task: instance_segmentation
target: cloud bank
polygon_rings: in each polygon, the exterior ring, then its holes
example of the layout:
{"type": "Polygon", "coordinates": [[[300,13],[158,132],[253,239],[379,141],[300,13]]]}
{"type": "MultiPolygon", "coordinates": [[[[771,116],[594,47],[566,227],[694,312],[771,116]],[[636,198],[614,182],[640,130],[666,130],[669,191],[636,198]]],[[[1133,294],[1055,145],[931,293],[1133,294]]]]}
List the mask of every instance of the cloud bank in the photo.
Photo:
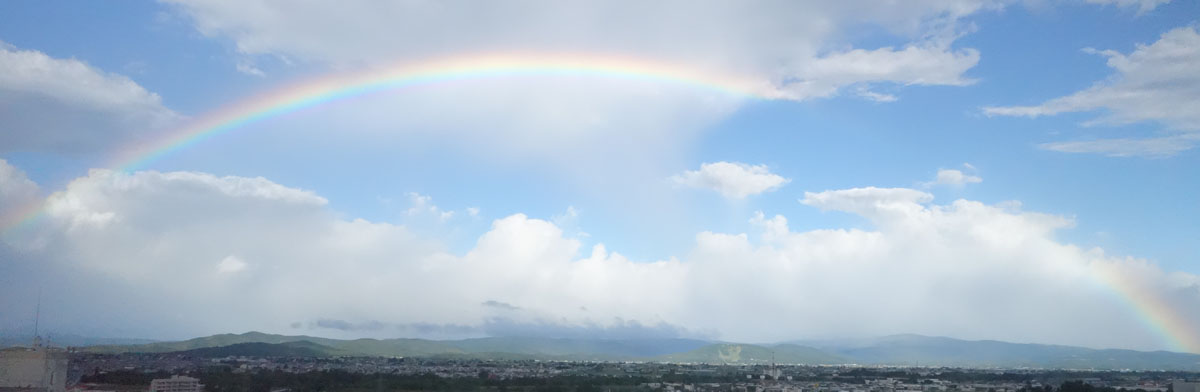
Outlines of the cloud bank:
{"type": "MultiPolygon", "coordinates": [[[[757,214],[754,233],[697,233],[693,248],[676,259],[635,262],[598,244],[589,249],[551,222],[516,213],[498,220],[463,254],[447,253],[436,238],[424,237],[396,224],[342,218],[318,195],[258,178],[218,177],[203,173],[115,172],[96,169],[48,198],[46,219],[19,233],[4,234],[4,248],[23,256],[5,269],[19,270],[36,265],[74,289],[50,293],[79,308],[55,322],[95,328],[103,326],[149,335],[166,329],[189,335],[256,329],[287,334],[311,324],[319,334],[338,336],[456,336],[478,334],[531,334],[535,331],[607,331],[627,337],[632,334],[703,336],[736,341],[776,341],[809,337],[878,335],[901,332],[1108,347],[1195,349],[1175,347],[1149,330],[1098,275],[1112,272],[1164,302],[1197,333],[1200,276],[1162,270],[1146,260],[1111,256],[1099,249],[1085,249],[1056,240],[1055,233],[1072,225],[1072,219],[964,199],[936,205],[931,194],[912,189],[870,187],[805,193],[802,203],[822,210],[861,216],[871,228],[792,231],[785,216],[757,214]]],[[[27,180],[9,169],[0,189],[29,186],[27,180]]],[[[28,292],[21,285],[5,286],[4,295],[22,299],[28,292]]]]}

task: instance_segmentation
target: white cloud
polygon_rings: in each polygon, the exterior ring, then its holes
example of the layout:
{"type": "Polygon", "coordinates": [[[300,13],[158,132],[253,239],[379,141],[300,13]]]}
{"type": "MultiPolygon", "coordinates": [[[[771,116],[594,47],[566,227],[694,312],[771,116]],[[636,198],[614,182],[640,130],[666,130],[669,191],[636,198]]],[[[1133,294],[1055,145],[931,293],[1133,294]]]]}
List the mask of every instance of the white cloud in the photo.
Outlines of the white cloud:
{"type": "MultiPolygon", "coordinates": [[[[696,2],[592,1],[576,2],[538,1],[503,4],[397,2],[382,5],[375,1],[301,2],[284,6],[271,1],[173,0],[174,9],[206,36],[232,39],[242,56],[285,56],[305,64],[351,72],[396,66],[398,58],[403,64],[484,54],[594,56],[621,60],[636,59],[677,68],[680,74],[701,73],[724,78],[748,79],[762,95],[800,99],[834,96],[847,86],[894,85],[963,85],[971,81],[962,74],[979,61],[975,50],[952,48],[953,38],[963,30],[960,20],[1003,5],[993,0],[923,1],[882,5],[870,0],[855,5],[842,1],[745,4],[741,2],[696,2]],[[840,41],[845,32],[869,24],[898,37],[898,47],[858,49],[840,41]]],[[[470,153],[516,159],[547,159],[576,163],[556,167],[599,168],[628,165],[627,171],[643,171],[676,152],[661,147],[679,145],[738,108],[745,99],[691,84],[667,83],[657,80],[542,75],[500,80],[462,80],[404,94],[379,95],[350,106],[323,111],[324,119],[306,119],[299,128],[344,128],[382,138],[395,137],[397,129],[434,134],[469,145],[470,153]],[[617,152],[627,159],[610,159],[617,152]]],[[[865,95],[883,102],[894,101],[895,95],[865,95]]],[[[571,174],[592,179],[606,174],[571,174]]],[[[632,187],[628,182],[600,186],[632,187]]]]}
{"type": "Polygon", "coordinates": [[[10,164],[5,159],[0,159],[0,234],[3,234],[21,221],[27,218],[27,214],[38,207],[39,201],[39,186],[27,177],[25,172],[10,164]]]}
{"type": "Polygon", "coordinates": [[[864,89],[860,89],[857,93],[859,96],[872,101],[879,102],[894,102],[899,99],[895,95],[875,92],[868,90],[864,89]]]}
{"type": "Polygon", "coordinates": [[[241,73],[253,76],[260,77],[264,77],[267,75],[263,71],[256,66],[251,60],[242,58],[244,59],[238,59],[235,64],[236,70],[241,73]]]}
{"type": "Polygon", "coordinates": [[[777,189],[790,181],[784,177],[771,173],[766,165],[751,165],[743,163],[721,161],[702,164],[699,170],[687,171],[669,178],[674,184],[695,188],[710,189],[718,192],[727,198],[738,199],[771,191],[777,189]]]}
{"type": "Polygon", "coordinates": [[[820,192],[805,192],[805,197],[799,201],[804,204],[824,210],[844,211],[866,216],[872,216],[884,214],[910,215],[914,210],[924,209],[923,204],[932,201],[933,195],[913,189],[903,188],[888,188],[866,187],[842,190],[835,190],[820,192]]]}
{"type": "MultiPolygon", "coordinates": [[[[410,208],[406,210],[406,214],[411,217],[422,216],[430,216],[439,221],[444,222],[454,217],[455,211],[442,209],[432,202],[432,196],[424,195],[411,191],[408,195],[411,204],[410,208]]],[[[472,214],[468,208],[468,213],[473,217],[478,211],[472,214]]]]}
{"type": "Polygon", "coordinates": [[[1107,65],[1117,71],[1112,77],[1073,94],[1053,99],[1036,106],[1011,106],[985,107],[984,112],[989,115],[1033,117],[1047,116],[1071,112],[1087,112],[1101,110],[1104,114],[1085,125],[1120,125],[1146,121],[1162,124],[1165,128],[1162,136],[1143,138],[1120,138],[1085,141],[1049,143],[1041,147],[1053,150],[1075,152],[1095,152],[1118,156],[1169,156],[1194,147],[1200,130],[1200,73],[1195,71],[1195,64],[1200,64],[1200,34],[1192,27],[1182,27],[1165,32],[1159,40],[1149,45],[1139,45],[1130,55],[1111,50],[1087,50],[1108,57],[1107,65]],[[1126,149],[1119,145],[1127,143],[1134,145],[1126,149]]]}
{"type": "Polygon", "coordinates": [[[937,184],[952,185],[960,185],[970,183],[977,183],[982,182],[982,178],[974,175],[968,175],[959,170],[953,169],[939,169],[935,180],[937,184]]]}
{"type": "Polygon", "coordinates": [[[429,212],[437,214],[438,210],[438,206],[432,204],[432,197],[427,195],[422,195],[415,192],[410,192],[408,195],[410,200],[411,206],[406,212],[409,215],[415,215],[429,212]]]}
{"type": "MultiPolygon", "coordinates": [[[[335,3],[301,2],[284,5],[270,1],[168,0],[171,15],[205,35],[237,45],[229,63],[255,75],[252,60],[270,58],[292,63],[303,73],[360,73],[475,55],[554,56],[615,59],[635,70],[651,67],[748,81],[759,94],[802,100],[866,91],[889,91],[862,96],[882,102],[895,100],[908,85],[962,85],[971,81],[964,73],[979,59],[974,49],[955,47],[955,38],[971,29],[965,18],[1003,6],[1002,0],[922,1],[880,4],[871,1],[779,2],[772,3],[596,1],[592,2],[444,3],[349,1],[335,3]],[[889,36],[889,46],[856,47],[849,39],[865,26],[889,36]]],[[[745,104],[747,97],[713,87],[711,81],[683,82],[662,79],[540,74],[450,81],[428,86],[373,93],[348,105],[327,105],[252,125],[258,138],[286,137],[311,150],[335,146],[365,150],[420,140],[451,141],[438,146],[494,164],[544,164],[563,179],[596,189],[652,189],[682,157],[682,148],[745,104]],[[325,143],[335,135],[338,143],[325,143]]],[[[630,195],[631,203],[652,198],[630,195]]]]}
{"type": "Polygon", "coordinates": [[[216,267],[218,273],[225,274],[231,274],[245,270],[248,265],[243,261],[235,256],[231,255],[221,260],[216,267]]]}
{"type": "Polygon", "coordinates": [[[0,151],[92,151],[96,148],[124,143],[179,120],[180,116],[163,106],[158,95],[148,91],[125,76],[104,72],[76,59],[57,59],[35,50],[21,50],[5,45],[0,46],[0,96],[0,151]]]}
{"type": "Polygon", "coordinates": [[[568,206],[564,213],[555,215],[551,217],[550,222],[564,232],[567,237],[578,238],[585,238],[590,236],[590,234],[581,230],[579,224],[580,211],[573,206],[568,206]]]}
{"type": "MultiPolygon", "coordinates": [[[[305,2],[283,5],[269,1],[169,0],[174,14],[191,23],[200,34],[236,43],[239,58],[289,58],[300,67],[350,74],[391,69],[432,61],[488,55],[614,59],[632,69],[667,69],[680,75],[701,74],[714,77],[695,83],[664,79],[545,74],[459,80],[373,94],[350,105],[330,105],[260,125],[285,137],[321,141],[336,127],[339,145],[361,143],[363,149],[427,139],[452,141],[444,146],[492,164],[544,164],[563,179],[595,191],[620,188],[650,192],[682,157],[682,149],[747,102],[748,97],[712,87],[712,79],[745,80],[754,92],[767,96],[802,100],[886,89],[890,94],[859,94],[881,102],[894,101],[908,85],[964,85],[972,80],[963,74],[979,60],[976,50],[954,46],[955,38],[971,30],[965,18],[1004,6],[1002,1],[978,0],[849,3],[840,1],[755,3],[727,2],[658,2],[620,1],[487,3],[459,2],[442,3],[350,1],[334,3],[305,2]],[[890,37],[891,46],[859,48],[847,40],[866,25],[890,37]]],[[[633,204],[654,198],[630,194],[628,202],[633,204]]]]}
{"type": "MultiPolygon", "coordinates": [[[[292,333],[292,323],[331,320],[373,328],[315,331],[335,336],[416,334],[388,325],[486,325],[498,309],[479,305],[491,301],[522,309],[512,322],[564,326],[675,325],[737,341],[770,341],[819,336],[864,336],[903,332],[1022,341],[1141,348],[1170,348],[1140,323],[1103,277],[1120,275],[1122,284],[1136,285],[1144,298],[1159,298],[1192,326],[1200,315],[1185,310],[1200,307],[1200,277],[1166,272],[1143,260],[1110,256],[1098,249],[1084,249],[1056,240],[1055,232],[1072,224],[1068,218],[1019,210],[1018,202],[992,206],[966,199],[935,205],[930,194],[905,188],[863,188],[806,193],[803,203],[820,209],[846,212],[866,218],[871,228],[790,231],[786,217],[757,215],[753,221],[762,231],[749,234],[698,233],[694,249],[679,259],[637,263],[598,245],[587,251],[556,224],[518,214],[498,219],[465,254],[445,253],[435,239],[419,237],[403,226],[339,218],[319,196],[262,180],[191,173],[119,173],[97,169],[50,197],[46,218],[33,232],[47,245],[23,252],[71,289],[54,293],[81,307],[69,313],[79,325],[123,325],[131,333],[160,334],[167,329],[183,336],[251,329],[292,333]],[[253,267],[222,261],[235,275],[214,273],[214,261],[231,257],[253,261],[253,267]],[[104,225],[79,224],[97,213],[112,216],[104,225]],[[113,303],[138,312],[101,312],[113,303]]],[[[5,235],[8,245],[27,249],[25,240],[5,235]]],[[[2,287],[3,295],[16,295],[20,288],[2,287]]],[[[1200,331],[1180,331],[1195,337],[1200,331]]]]}
{"type": "Polygon", "coordinates": [[[33,199],[36,195],[39,188],[36,183],[29,179],[24,171],[10,164],[5,159],[0,159],[0,192],[0,203],[7,205],[13,205],[33,199]]]}
{"type": "MultiPolygon", "coordinates": [[[[579,3],[535,2],[483,5],[471,2],[382,4],[368,1],[290,4],[286,6],[266,1],[171,0],[180,14],[185,15],[203,35],[233,39],[241,55],[278,55],[345,68],[388,65],[396,59],[427,59],[466,53],[597,53],[655,59],[677,64],[690,64],[718,74],[735,74],[755,78],[791,99],[804,99],[829,96],[848,85],[879,83],[906,85],[963,85],[972,82],[962,74],[979,62],[976,50],[950,48],[955,38],[966,30],[960,20],[982,11],[1002,8],[1004,2],[987,0],[927,1],[897,3],[857,2],[778,2],[774,3],[704,2],[587,2],[579,3]],[[862,49],[847,47],[850,43],[837,41],[843,33],[867,25],[877,26],[901,39],[903,46],[862,49]]],[[[554,83],[544,87],[535,85],[533,95],[525,84],[502,95],[504,100],[535,95],[539,89],[556,87],[554,83]]]]}
{"type": "Polygon", "coordinates": [[[872,50],[857,49],[824,55],[807,64],[796,76],[797,80],[788,84],[786,89],[799,97],[820,97],[832,95],[841,87],[864,82],[890,82],[903,85],[948,85],[959,86],[971,84],[973,80],[963,77],[964,73],[978,63],[979,53],[975,50],[954,51],[941,46],[910,46],[899,50],[892,48],[883,48],[872,50]]]}
{"type": "MultiPolygon", "coordinates": [[[[955,169],[939,169],[933,181],[926,183],[927,186],[934,185],[944,185],[959,186],[972,183],[978,183],[982,182],[982,178],[976,175],[964,173],[963,171],[955,169]]],[[[965,162],[962,167],[972,171],[976,170],[975,167],[965,162]]]]}
{"type": "Polygon", "coordinates": [[[1084,0],[1088,3],[1106,5],[1115,5],[1121,7],[1137,7],[1139,15],[1140,14],[1151,11],[1159,6],[1170,2],[1172,0],[1084,0]]]}
{"type": "Polygon", "coordinates": [[[1200,141],[1200,133],[1187,133],[1170,136],[1134,139],[1128,138],[1103,139],[1093,140],[1054,142],[1039,144],[1038,148],[1054,151],[1072,153],[1094,153],[1117,157],[1167,158],[1192,148],[1200,141]]]}
{"type": "Polygon", "coordinates": [[[574,226],[578,224],[578,219],[581,212],[573,206],[568,206],[563,214],[556,215],[550,220],[558,227],[574,226]]]}

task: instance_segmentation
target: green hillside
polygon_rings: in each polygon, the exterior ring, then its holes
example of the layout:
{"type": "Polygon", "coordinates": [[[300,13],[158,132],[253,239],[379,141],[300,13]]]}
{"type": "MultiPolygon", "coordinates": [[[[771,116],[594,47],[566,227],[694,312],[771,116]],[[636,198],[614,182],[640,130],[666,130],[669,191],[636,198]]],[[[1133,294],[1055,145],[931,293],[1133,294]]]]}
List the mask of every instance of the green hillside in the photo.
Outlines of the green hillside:
{"type": "Polygon", "coordinates": [[[80,351],[103,353],[124,353],[128,352],[149,353],[158,353],[184,351],[202,348],[221,347],[244,343],[281,343],[301,341],[307,341],[319,344],[333,339],[327,339],[304,336],[290,336],[267,334],[256,332],[248,332],[243,334],[221,334],[173,342],[162,342],[128,345],[103,345],[84,347],[80,351]]]}
{"type": "Polygon", "coordinates": [[[303,336],[288,336],[251,332],[242,334],[225,334],[174,342],[82,347],[85,352],[110,353],[142,352],[147,353],[184,352],[193,355],[220,357],[232,355],[257,356],[359,356],[616,361],[628,360],[724,364],[770,364],[773,355],[777,364],[859,364],[1058,368],[1085,369],[1125,369],[1200,370],[1200,355],[1159,351],[1103,350],[1065,346],[1011,343],[995,341],[973,341],[914,335],[899,335],[869,339],[800,342],[796,344],[760,345],[722,343],[718,344],[686,339],[636,339],[632,340],[566,339],[526,337],[497,337],[448,341],[416,339],[367,339],[343,340],[303,336]]]}
{"type": "Polygon", "coordinates": [[[340,350],[306,341],[296,341],[298,342],[274,343],[262,343],[258,342],[246,343],[241,343],[225,346],[200,348],[176,352],[185,355],[210,358],[220,358],[234,356],[257,357],[324,357],[335,356],[344,354],[340,350]]]}
{"type": "Polygon", "coordinates": [[[704,341],[688,339],[630,339],[618,340],[596,339],[570,339],[523,337],[490,337],[446,342],[468,353],[511,353],[571,359],[596,360],[608,360],[639,359],[686,351],[701,347],[710,343],[704,341]]]}
{"type": "Polygon", "coordinates": [[[417,339],[388,339],[384,340],[370,339],[343,340],[304,336],[294,336],[266,334],[255,331],[242,334],[222,334],[176,342],[164,342],[134,345],[115,346],[111,345],[84,347],[81,351],[101,353],[125,353],[129,352],[152,353],[178,352],[204,348],[223,347],[248,343],[263,343],[276,344],[300,342],[308,342],[331,349],[334,355],[361,356],[425,356],[443,354],[463,353],[461,349],[436,341],[417,339]]]}
{"type": "MultiPolygon", "coordinates": [[[[101,353],[151,353],[184,352],[206,348],[237,346],[234,350],[267,349],[262,346],[241,346],[249,343],[276,344],[311,343],[315,345],[314,349],[326,355],[351,356],[418,357],[459,357],[507,359],[612,360],[638,360],[664,354],[689,350],[708,344],[704,341],[683,339],[610,340],[564,339],[523,337],[483,338],[452,341],[439,341],[419,339],[368,339],[342,340],[305,336],[289,336],[251,332],[242,334],[223,334],[177,342],[162,342],[146,344],[116,346],[112,345],[84,347],[81,351],[101,353]]],[[[285,354],[288,347],[274,349],[285,354]]]]}

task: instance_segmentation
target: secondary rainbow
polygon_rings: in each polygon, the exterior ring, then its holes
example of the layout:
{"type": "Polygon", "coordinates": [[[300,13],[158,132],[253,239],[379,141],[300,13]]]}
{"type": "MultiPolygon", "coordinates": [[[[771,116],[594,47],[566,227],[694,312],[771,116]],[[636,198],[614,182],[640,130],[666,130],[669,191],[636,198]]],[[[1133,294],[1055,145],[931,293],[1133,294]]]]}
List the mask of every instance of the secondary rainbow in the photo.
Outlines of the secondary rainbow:
{"type": "MultiPolygon", "coordinates": [[[[506,77],[571,76],[637,80],[684,85],[742,97],[761,99],[787,99],[792,97],[772,85],[769,81],[713,72],[690,66],[624,57],[587,54],[513,54],[509,53],[450,57],[418,63],[400,64],[356,73],[324,77],[250,98],[189,121],[186,125],[158,140],[126,149],[108,166],[121,171],[138,170],[163,157],[220,134],[242,128],[254,123],[323,104],[376,92],[462,80],[506,77]]],[[[1200,354],[1200,337],[1191,334],[1197,329],[1150,290],[1115,272],[1102,269],[1095,278],[1109,289],[1140,318],[1142,322],[1175,350],[1200,354]]],[[[0,219],[4,234],[44,216],[45,200],[40,198],[16,209],[0,219]]]]}

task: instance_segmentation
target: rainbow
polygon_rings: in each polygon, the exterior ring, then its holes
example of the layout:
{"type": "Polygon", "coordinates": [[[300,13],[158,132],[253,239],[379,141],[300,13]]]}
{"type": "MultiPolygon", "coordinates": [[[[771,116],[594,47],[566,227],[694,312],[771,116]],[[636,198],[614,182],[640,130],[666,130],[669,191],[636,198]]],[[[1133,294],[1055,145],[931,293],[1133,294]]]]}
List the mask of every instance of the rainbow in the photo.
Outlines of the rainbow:
{"type": "Polygon", "coordinates": [[[766,99],[782,99],[791,97],[771,85],[769,81],[713,72],[678,64],[615,56],[568,54],[487,54],[446,58],[410,64],[400,64],[348,75],[337,75],[321,78],[247,99],[192,121],[189,125],[169,134],[167,138],[126,150],[109,166],[124,171],[138,170],[165,156],[226,132],[268,119],[327,103],[377,92],[464,80],[525,76],[573,76],[646,81],[689,86],[742,97],[766,99]]]}
{"type": "Polygon", "coordinates": [[[1114,293],[1117,300],[1136,313],[1139,322],[1160,337],[1163,342],[1175,351],[1195,353],[1200,354],[1200,336],[1195,333],[1197,329],[1168,303],[1139,280],[1120,271],[1116,265],[1093,265],[1099,282],[1114,293]]]}
{"type": "MultiPolygon", "coordinates": [[[[740,97],[771,100],[796,98],[772,85],[769,81],[713,72],[690,66],[625,57],[588,54],[513,54],[509,53],[450,57],[416,63],[405,63],[349,74],[323,77],[249,98],[191,120],[184,126],[155,141],[131,147],[116,157],[109,166],[120,171],[137,171],[166,156],[222,134],[273,118],[328,103],[373,93],[456,81],[504,77],[571,76],[645,81],[690,86],[740,97]]],[[[1165,302],[1143,286],[1107,267],[1094,274],[1096,281],[1114,293],[1118,300],[1131,309],[1145,325],[1176,351],[1200,353],[1200,338],[1191,332],[1196,330],[1165,302]]],[[[7,234],[15,228],[26,226],[45,214],[45,199],[29,202],[0,218],[2,233],[7,234]]]]}
{"type": "MultiPolygon", "coordinates": [[[[245,99],[189,121],[182,127],[166,133],[164,137],[128,147],[116,155],[107,166],[119,171],[130,172],[142,169],[170,154],[201,143],[216,136],[260,122],[324,104],[379,92],[458,81],[511,77],[566,76],[644,81],[693,87],[738,97],[761,99],[789,99],[794,97],[772,86],[769,81],[710,71],[688,65],[612,55],[556,53],[495,53],[448,57],[414,63],[402,63],[351,73],[326,76],[245,99]]],[[[7,233],[19,227],[27,226],[44,214],[44,200],[29,203],[0,218],[0,233],[7,233]]]]}

